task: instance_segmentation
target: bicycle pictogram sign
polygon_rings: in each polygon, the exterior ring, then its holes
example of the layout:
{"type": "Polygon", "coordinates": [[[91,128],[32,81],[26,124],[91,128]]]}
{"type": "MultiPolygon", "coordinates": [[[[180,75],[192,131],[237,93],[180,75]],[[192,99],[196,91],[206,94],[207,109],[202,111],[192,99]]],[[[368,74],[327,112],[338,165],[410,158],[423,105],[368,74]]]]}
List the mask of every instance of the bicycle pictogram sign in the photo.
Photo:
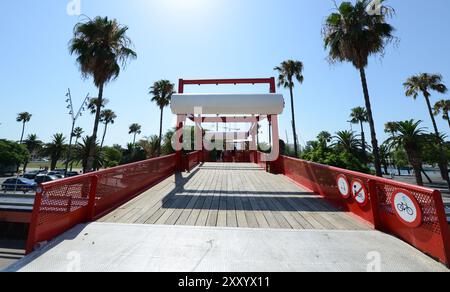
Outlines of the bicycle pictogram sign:
{"type": "Polygon", "coordinates": [[[397,190],[393,193],[392,200],[392,208],[398,219],[407,226],[415,228],[420,226],[422,223],[422,210],[418,202],[412,194],[411,192],[404,190],[397,190]]]}

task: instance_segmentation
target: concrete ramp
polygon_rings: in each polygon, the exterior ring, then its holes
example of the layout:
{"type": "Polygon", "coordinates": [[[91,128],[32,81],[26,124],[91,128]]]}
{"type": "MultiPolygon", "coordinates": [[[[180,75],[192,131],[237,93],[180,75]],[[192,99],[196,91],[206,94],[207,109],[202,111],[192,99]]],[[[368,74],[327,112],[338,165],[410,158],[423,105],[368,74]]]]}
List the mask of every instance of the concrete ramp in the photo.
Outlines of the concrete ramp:
{"type": "Polygon", "coordinates": [[[442,272],[448,271],[445,267],[412,247],[395,238],[376,231],[329,231],[220,228],[198,227],[93,223],[78,226],[59,237],[41,250],[37,251],[5,270],[9,272],[16,271],[27,272],[40,271],[83,271],[87,272],[106,271],[112,272],[121,271],[207,272],[289,272],[314,271],[363,272],[375,270],[386,272],[400,271],[407,272],[437,271],[442,272]]]}

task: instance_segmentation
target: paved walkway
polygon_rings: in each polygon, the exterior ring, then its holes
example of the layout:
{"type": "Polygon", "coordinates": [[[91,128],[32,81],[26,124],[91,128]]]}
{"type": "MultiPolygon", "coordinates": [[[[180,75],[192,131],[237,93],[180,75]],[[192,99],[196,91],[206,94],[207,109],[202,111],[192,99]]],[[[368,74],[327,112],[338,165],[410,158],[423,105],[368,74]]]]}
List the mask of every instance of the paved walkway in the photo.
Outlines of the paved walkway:
{"type": "Polygon", "coordinates": [[[46,271],[52,272],[79,271],[93,272],[104,271],[114,272],[119,271],[209,272],[288,272],[311,271],[363,272],[375,270],[389,272],[394,271],[411,272],[409,271],[449,272],[446,268],[400,240],[376,231],[335,231],[289,230],[174,226],[140,225],[94,223],[89,225],[80,225],[58,238],[48,246],[13,265],[5,271],[39,272],[46,271]]]}

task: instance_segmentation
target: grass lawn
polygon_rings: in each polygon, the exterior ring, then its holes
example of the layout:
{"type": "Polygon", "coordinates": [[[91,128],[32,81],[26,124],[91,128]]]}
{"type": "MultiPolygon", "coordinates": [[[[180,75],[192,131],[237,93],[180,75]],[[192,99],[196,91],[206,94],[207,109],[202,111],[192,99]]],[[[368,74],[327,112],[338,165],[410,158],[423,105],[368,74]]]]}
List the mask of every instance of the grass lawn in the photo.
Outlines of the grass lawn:
{"type": "MultiPolygon", "coordinates": [[[[47,167],[50,168],[50,162],[33,162],[28,164],[27,169],[38,169],[47,167]]],[[[56,168],[59,169],[64,169],[65,167],[65,163],[63,162],[58,162],[56,168]]],[[[81,164],[75,163],[73,165],[74,170],[75,169],[80,169],[82,168],[81,164]]],[[[23,169],[23,166],[21,166],[21,169],[23,169]]],[[[70,163],[69,165],[69,170],[70,168],[70,163]]]]}

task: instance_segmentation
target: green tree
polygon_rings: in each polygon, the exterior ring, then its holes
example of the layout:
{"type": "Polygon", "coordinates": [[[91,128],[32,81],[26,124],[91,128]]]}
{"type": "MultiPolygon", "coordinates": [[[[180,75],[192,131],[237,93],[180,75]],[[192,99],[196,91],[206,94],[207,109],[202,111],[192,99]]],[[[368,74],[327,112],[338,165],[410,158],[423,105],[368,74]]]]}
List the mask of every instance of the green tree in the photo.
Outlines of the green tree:
{"type": "MultiPolygon", "coordinates": [[[[355,68],[359,69],[365,102],[371,133],[372,147],[376,174],[381,177],[382,175],[381,163],[379,155],[379,149],[372,110],[371,102],[367,82],[365,69],[368,64],[368,58],[372,55],[383,53],[388,43],[393,40],[393,34],[394,28],[385,20],[391,15],[392,9],[383,5],[379,14],[373,14],[368,12],[368,8],[371,2],[370,0],[363,0],[355,2],[354,6],[351,2],[344,2],[338,7],[336,12],[332,13],[327,19],[324,26],[323,31],[325,47],[329,49],[329,57],[331,62],[351,62],[355,68]]],[[[381,0],[381,5],[386,1],[381,0]]]]}
{"type": "Polygon", "coordinates": [[[361,129],[361,135],[362,149],[364,156],[366,152],[366,143],[364,127],[364,123],[368,123],[368,117],[367,110],[363,107],[357,107],[352,109],[350,117],[351,119],[351,123],[360,125],[361,129]]]}
{"type": "Polygon", "coordinates": [[[172,145],[172,139],[175,134],[175,130],[171,129],[172,130],[167,131],[163,138],[162,151],[162,155],[169,155],[175,153],[174,147],[172,145]]]}
{"type": "Polygon", "coordinates": [[[1,174],[5,167],[7,169],[11,167],[15,167],[15,168],[24,163],[30,159],[30,155],[26,148],[26,146],[18,143],[6,140],[0,139],[0,172],[1,174]]]}
{"type": "MultiPolygon", "coordinates": [[[[39,140],[36,134],[30,134],[25,141],[25,145],[27,149],[31,156],[35,155],[35,154],[41,150],[43,143],[43,142],[39,140]]],[[[24,163],[23,171],[25,174],[29,161],[30,160],[26,160],[24,163]]]]}
{"type": "Polygon", "coordinates": [[[442,116],[445,121],[447,121],[447,122],[450,128],[450,100],[441,100],[437,102],[434,107],[434,115],[437,116],[441,114],[442,112],[442,116]]]}
{"type": "Polygon", "coordinates": [[[123,157],[121,165],[122,164],[127,164],[142,161],[146,159],[147,159],[147,154],[144,149],[140,146],[138,145],[129,143],[126,148],[123,152],[123,157]]]}
{"type": "Polygon", "coordinates": [[[132,134],[133,136],[133,143],[131,144],[135,145],[136,143],[136,137],[137,135],[142,133],[141,128],[142,128],[140,124],[135,123],[131,125],[130,124],[129,130],[129,134],[132,134]]]}
{"type": "Polygon", "coordinates": [[[161,152],[162,135],[163,119],[164,110],[170,103],[172,96],[175,92],[174,87],[176,86],[168,80],[161,80],[154,83],[154,84],[150,89],[149,94],[152,95],[152,101],[155,102],[160,109],[160,121],[159,138],[157,152],[156,151],[157,156],[160,156],[161,152]]]}
{"type": "Polygon", "coordinates": [[[59,133],[54,135],[51,143],[46,144],[44,149],[43,150],[45,155],[49,155],[51,163],[50,169],[53,170],[56,168],[58,162],[61,158],[63,155],[66,148],[65,142],[66,140],[63,134],[59,133]]]}
{"type": "Polygon", "coordinates": [[[20,141],[20,144],[22,144],[25,131],[25,127],[26,123],[30,122],[32,116],[30,113],[26,112],[21,112],[23,113],[19,113],[16,119],[16,121],[22,123],[22,129],[20,141]]]}
{"type": "Polygon", "coordinates": [[[98,127],[99,126],[104,87],[109,82],[118,78],[121,71],[121,66],[125,66],[128,60],[138,56],[131,48],[131,40],[127,35],[128,27],[120,25],[116,20],[111,20],[106,17],[97,17],[94,19],[79,23],[74,27],[74,36],[70,44],[70,53],[75,54],[81,71],[84,77],[92,76],[95,85],[99,90],[92,137],[91,142],[93,146],[89,150],[89,157],[85,168],[91,172],[94,166],[98,127]]]}
{"type": "Polygon", "coordinates": [[[329,132],[325,131],[323,131],[318,134],[317,139],[322,146],[327,147],[330,142],[331,142],[333,137],[332,136],[329,132]]]}
{"type": "Polygon", "coordinates": [[[158,136],[154,135],[150,137],[148,137],[138,142],[139,146],[146,152],[147,156],[147,158],[151,158],[158,157],[159,155],[159,148],[160,144],[159,141],[160,141],[158,136]]]}
{"type": "Polygon", "coordinates": [[[114,111],[113,111],[109,109],[105,109],[107,110],[103,110],[101,113],[100,121],[104,124],[104,131],[101,143],[100,148],[103,148],[104,143],[108,126],[110,124],[114,124],[117,117],[117,116],[114,111]]]}
{"type": "Polygon", "coordinates": [[[108,168],[119,166],[123,158],[122,150],[120,146],[118,150],[116,147],[104,147],[102,150],[104,154],[104,166],[108,168]]]}
{"type": "MultiPolygon", "coordinates": [[[[73,137],[75,137],[75,147],[77,147],[79,139],[81,138],[84,132],[84,130],[80,127],[76,127],[74,130],[74,132],[72,134],[73,137]]],[[[73,169],[73,166],[74,162],[73,159],[70,164],[70,171],[74,170],[73,169]]]]}
{"type": "MultiPolygon", "coordinates": [[[[81,164],[83,168],[83,172],[85,173],[91,170],[88,166],[88,162],[90,155],[90,146],[91,148],[93,138],[89,136],[85,136],[87,137],[82,138],[82,142],[77,144],[74,155],[73,155],[71,163],[77,163],[81,164]]],[[[105,162],[105,158],[104,153],[97,143],[95,143],[95,150],[94,163],[93,165],[94,169],[98,169],[104,166],[105,162]]]]}
{"type": "Polygon", "coordinates": [[[447,183],[450,190],[450,179],[448,171],[448,162],[446,158],[444,153],[443,144],[440,138],[441,136],[433,112],[430,99],[431,95],[431,90],[440,93],[447,93],[447,88],[442,82],[442,76],[437,74],[422,73],[411,77],[404,83],[406,97],[412,97],[415,101],[421,93],[425,99],[429,114],[432,122],[436,140],[434,141],[439,145],[440,153],[440,159],[439,166],[441,173],[442,177],[447,183]]]}
{"type": "Polygon", "coordinates": [[[388,139],[387,141],[393,148],[398,149],[400,148],[405,150],[410,164],[411,164],[414,170],[417,184],[423,187],[422,168],[423,161],[422,152],[425,135],[424,128],[419,127],[423,121],[408,120],[410,121],[397,122],[396,135],[388,139]]]}
{"type": "Polygon", "coordinates": [[[295,80],[300,84],[302,84],[304,80],[303,71],[304,66],[302,62],[293,60],[288,60],[281,63],[281,65],[273,69],[279,73],[278,82],[278,86],[281,87],[288,88],[290,92],[291,105],[292,125],[293,134],[294,142],[294,147],[295,157],[298,157],[299,152],[298,149],[298,138],[296,128],[295,114],[294,101],[294,96],[293,91],[295,84],[295,80]]]}
{"type": "Polygon", "coordinates": [[[361,149],[362,146],[360,141],[357,136],[353,132],[347,131],[340,131],[335,134],[337,135],[333,137],[334,142],[333,146],[337,148],[341,151],[344,151],[348,153],[359,157],[361,149]]]}

